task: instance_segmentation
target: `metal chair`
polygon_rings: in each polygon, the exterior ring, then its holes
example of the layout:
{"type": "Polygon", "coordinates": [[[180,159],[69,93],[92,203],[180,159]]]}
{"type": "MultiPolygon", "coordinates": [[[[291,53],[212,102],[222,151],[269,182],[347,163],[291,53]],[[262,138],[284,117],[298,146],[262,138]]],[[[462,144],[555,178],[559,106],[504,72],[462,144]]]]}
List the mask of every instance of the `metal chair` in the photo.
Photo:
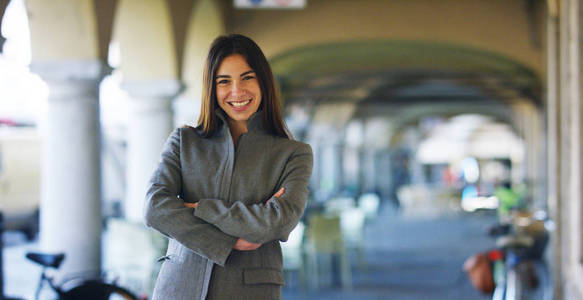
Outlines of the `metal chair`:
{"type": "Polygon", "coordinates": [[[292,278],[290,273],[294,271],[298,272],[299,281],[301,286],[305,287],[305,277],[304,256],[303,245],[305,225],[300,221],[290,234],[287,241],[281,243],[283,258],[283,266],[284,274],[286,278],[286,282],[291,283],[292,278]]]}
{"type": "Polygon", "coordinates": [[[342,232],[344,239],[345,248],[349,251],[355,253],[358,259],[358,265],[361,270],[365,270],[364,253],[364,232],[366,216],[365,212],[357,207],[352,209],[343,211],[340,215],[340,220],[342,232]]]}
{"type": "Polygon", "coordinates": [[[358,199],[358,206],[365,214],[367,221],[372,221],[377,216],[380,203],[380,199],[378,195],[374,193],[366,193],[361,195],[358,199]]]}
{"type": "Polygon", "coordinates": [[[350,262],[345,247],[343,234],[341,228],[340,218],[338,215],[332,216],[315,214],[310,217],[307,229],[306,253],[308,264],[308,273],[314,288],[318,289],[320,287],[321,275],[324,275],[319,271],[324,271],[328,278],[331,278],[332,262],[333,257],[337,257],[339,262],[342,287],[348,289],[352,289],[352,278],[350,262]]]}
{"type": "Polygon", "coordinates": [[[355,208],[355,202],[354,198],[348,197],[337,197],[335,198],[331,198],[327,200],[324,204],[324,208],[326,213],[339,215],[342,211],[351,209],[355,208]]]}

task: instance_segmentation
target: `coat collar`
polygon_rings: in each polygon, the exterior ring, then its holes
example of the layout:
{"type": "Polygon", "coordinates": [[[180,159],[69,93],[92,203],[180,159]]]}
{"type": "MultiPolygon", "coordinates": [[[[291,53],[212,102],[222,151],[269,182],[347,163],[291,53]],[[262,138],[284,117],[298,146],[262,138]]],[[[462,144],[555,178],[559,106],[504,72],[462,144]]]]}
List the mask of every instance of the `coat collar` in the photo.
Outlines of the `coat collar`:
{"type": "MultiPolygon", "coordinates": [[[[263,110],[259,110],[251,116],[247,122],[247,127],[248,133],[266,133],[263,123],[263,110]]],[[[226,113],[220,108],[215,109],[215,113],[219,118],[222,122],[221,126],[220,131],[226,130],[228,129],[228,125],[226,113]]]]}

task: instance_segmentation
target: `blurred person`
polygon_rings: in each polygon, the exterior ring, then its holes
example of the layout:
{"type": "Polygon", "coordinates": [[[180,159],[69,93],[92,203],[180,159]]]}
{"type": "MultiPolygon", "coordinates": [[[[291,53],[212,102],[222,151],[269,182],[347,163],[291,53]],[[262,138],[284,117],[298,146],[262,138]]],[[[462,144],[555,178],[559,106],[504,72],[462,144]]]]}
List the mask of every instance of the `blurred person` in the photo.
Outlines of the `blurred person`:
{"type": "Polygon", "coordinates": [[[401,187],[407,185],[411,183],[409,171],[409,156],[406,149],[399,149],[393,154],[393,158],[391,168],[391,176],[392,180],[391,185],[391,203],[394,209],[399,210],[401,207],[401,202],[398,195],[398,192],[401,187]]]}
{"type": "Polygon", "coordinates": [[[163,262],[153,294],[154,299],[280,299],[283,284],[281,242],[285,241],[302,216],[308,194],[308,187],[313,161],[313,154],[309,145],[293,140],[284,123],[271,69],[261,49],[248,37],[234,34],[216,38],[211,45],[204,70],[201,112],[197,127],[187,126],[174,130],[164,146],[159,164],[152,176],[146,196],[146,224],[170,238],[167,255],[161,258],[163,262]]]}

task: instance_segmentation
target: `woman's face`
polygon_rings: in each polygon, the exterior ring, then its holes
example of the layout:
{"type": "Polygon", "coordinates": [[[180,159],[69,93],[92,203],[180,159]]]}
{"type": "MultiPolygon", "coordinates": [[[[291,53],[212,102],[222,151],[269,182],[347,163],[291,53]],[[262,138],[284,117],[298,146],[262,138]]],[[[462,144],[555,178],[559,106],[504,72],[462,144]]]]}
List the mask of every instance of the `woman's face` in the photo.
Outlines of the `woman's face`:
{"type": "Polygon", "coordinates": [[[233,54],[223,59],[217,71],[217,75],[215,79],[216,93],[218,105],[223,109],[231,121],[245,125],[250,116],[257,111],[261,102],[261,91],[258,79],[255,73],[247,63],[244,57],[239,54],[233,54]]]}

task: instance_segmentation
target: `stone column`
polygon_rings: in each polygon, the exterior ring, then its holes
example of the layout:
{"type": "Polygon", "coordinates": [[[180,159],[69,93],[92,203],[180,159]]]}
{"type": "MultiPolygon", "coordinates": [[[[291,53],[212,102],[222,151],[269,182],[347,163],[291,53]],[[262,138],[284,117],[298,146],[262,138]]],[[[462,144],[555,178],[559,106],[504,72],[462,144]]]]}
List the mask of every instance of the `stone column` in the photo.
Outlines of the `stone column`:
{"type": "Polygon", "coordinates": [[[346,173],[345,170],[345,153],[346,145],[343,138],[342,138],[334,145],[334,149],[336,161],[335,172],[334,176],[335,178],[334,191],[338,194],[342,193],[346,186],[345,185],[346,181],[345,180],[346,173]]]}
{"type": "Polygon", "coordinates": [[[539,111],[536,107],[533,107],[532,117],[533,129],[533,142],[535,147],[533,177],[534,181],[533,188],[533,204],[535,209],[542,210],[547,210],[546,184],[544,176],[547,167],[545,163],[545,134],[543,122],[544,122],[543,115],[544,112],[539,111]]]}
{"type": "Polygon", "coordinates": [[[147,81],[126,82],[122,84],[122,88],[128,92],[130,96],[127,136],[127,191],[124,206],[124,212],[127,220],[137,222],[143,222],[144,201],[148,183],[154,169],[159,161],[162,148],[173,128],[172,99],[181,91],[181,84],[177,81],[170,80],[166,81],[147,81]]]}
{"type": "MultiPolygon", "coordinates": [[[[2,22],[5,12],[10,1],[0,1],[0,53],[4,52],[3,51],[3,46],[6,40],[6,38],[2,35],[1,31],[2,27],[2,22]]],[[[1,293],[0,296],[2,295],[1,293]]]]}
{"type": "MultiPolygon", "coordinates": [[[[560,283],[561,275],[561,230],[560,189],[561,175],[559,166],[560,162],[560,155],[559,108],[559,91],[560,87],[559,82],[559,65],[558,56],[559,50],[558,27],[558,18],[556,14],[552,14],[550,8],[546,18],[546,63],[547,67],[546,78],[546,130],[547,140],[546,144],[547,154],[547,185],[548,212],[551,219],[555,221],[556,226],[554,232],[551,236],[548,254],[552,278],[554,278],[560,283]]],[[[562,299],[562,289],[561,284],[554,284],[553,293],[554,299],[562,299]]]]}
{"type": "Polygon", "coordinates": [[[200,96],[196,97],[185,92],[176,97],[172,102],[172,109],[174,113],[173,120],[174,120],[173,127],[180,127],[185,125],[196,126],[200,115],[201,101],[200,96]]]}
{"type": "Polygon", "coordinates": [[[41,181],[40,239],[42,251],[53,252],[66,252],[66,258],[61,269],[61,274],[100,270],[101,264],[101,234],[102,228],[100,170],[100,137],[98,88],[103,76],[103,64],[95,59],[85,61],[58,61],[46,63],[33,63],[32,70],[43,78],[48,85],[49,95],[45,115],[46,119],[40,124],[43,140],[42,174],[41,181]]]}
{"type": "Polygon", "coordinates": [[[375,153],[376,149],[369,145],[363,152],[363,160],[362,164],[363,172],[363,179],[364,179],[362,183],[364,191],[369,191],[374,189],[376,184],[375,172],[376,164],[375,157],[375,153]]]}
{"type": "Polygon", "coordinates": [[[369,191],[365,189],[365,183],[367,178],[368,178],[365,167],[365,158],[366,144],[363,142],[358,148],[358,172],[357,176],[358,190],[359,195],[369,191]]]}

